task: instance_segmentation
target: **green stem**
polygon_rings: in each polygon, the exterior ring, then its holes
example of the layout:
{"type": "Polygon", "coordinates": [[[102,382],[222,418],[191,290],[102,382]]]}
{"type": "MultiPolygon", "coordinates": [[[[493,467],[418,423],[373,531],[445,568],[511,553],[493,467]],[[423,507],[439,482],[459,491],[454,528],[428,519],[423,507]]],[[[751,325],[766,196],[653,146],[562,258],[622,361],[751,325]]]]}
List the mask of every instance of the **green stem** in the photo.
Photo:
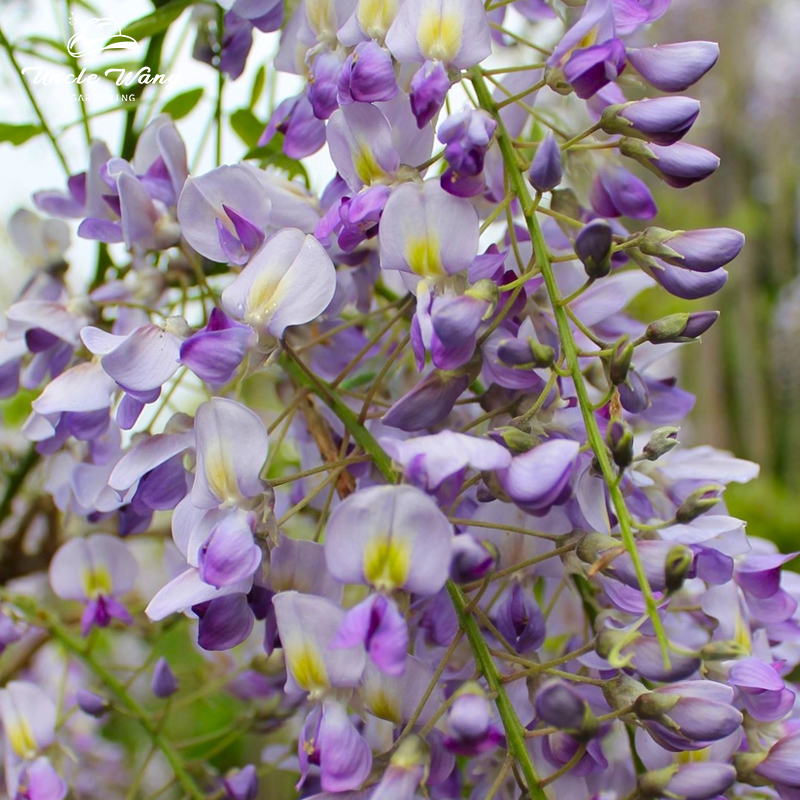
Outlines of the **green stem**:
{"type": "Polygon", "coordinates": [[[521,204],[530,235],[537,264],[542,274],[556,321],[563,352],[574,384],[589,443],[595,455],[617,516],[623,543],[632,560],[648,614],[661,647],[664,660],[668,665],[668,640],[646,575],[638,552],[632,528],[632,520],[620,488],[616,481],[616,475],[596,419],[579,361],[577,346],[573,336],[567,309],[562,303],[561,295],[550,260],[548,248],[534,209],[535,205],[523,175],[519,170],[513,143],[494,102],[479,69],[472,69],[471,79],[482,108],[491,114],[497,123],[497,139],[511,184],[521,204]]]}
{"type": "MultiPolygon", "coordinates": [[[[466,599],[461,589],[451,580],[446,584],[461,627],[467,637],[477,665],[485,677],[490,689],[496,694],[495,703],[504,727],[509,749],[519,764],[525,777],[532,800],[546,800],[546,796],[538,784],[538,778],[526,745],[524,729],[505,691],[501,678],[477,623],[473,617],[466,614],[466,599]]],[[[356,442],[371,456],[375,465],[390,483],[398,483],[398,476],[392,468],[392,461],[372,435],[358,420],[356,416],[335,391],[314,376],[290,348],[286,346],[286,355],[280,360],[287,373],[299,384],[311,390],[331,408],[350,432],[356,442]]]]}
{"type": "Polygon", "coordinates": [[[22,72],[19,64],[15,56],[13,47],[0,28],[0,45],[5,50],[10,61],[21,82],[23,89],[29,100],[33,109],[36,114],[42,129],[50,141],[58,159],[63,167],[68,176],[70,173],[70,168],[60,147],[39,106],[37,101],[22,72]]]}
{"type": "Polygon", "coordinates": [[[14,472],[9,475],[5,491],[0,502],[0,524],[11,514],[13,500],[22,487],[27,476],[39,461],[40,456],[32,445],[26,454],[19,464],[14,472]]]}
{"type": "Polygon", "coordinates": [[[532,800],[546,800],[546,795],[539,785],[539,780],[527,748],[524,729],[507,695],[506,691],[479,627],[474,618],[465,614],[466,602],[462,591],[454,582],[448,581],[447,588],[457,615],[460,627],[465,632],[477,664],[495,696],[495,704],[504,726],[509,750],[520,766],[532,800]]]}
{"type": "Polygon", "coordinates": [[[196,800],[205,800],[205,794],[187,771],[182,758],[175,750],[158,726],[128,691],[122,682],[103,665],[95,659],[84,641],[75,637],[48,612],[38,608],[30,598],[11,596],[3,594],[2,599],[14,606],[27,620],[32,626],[43,628],[69,652],[83,662],[115,697],[124,710],[137,720],[149,737],[154,747],[158,748],[172,768],[176,778],[188,795],[196,800]]]}

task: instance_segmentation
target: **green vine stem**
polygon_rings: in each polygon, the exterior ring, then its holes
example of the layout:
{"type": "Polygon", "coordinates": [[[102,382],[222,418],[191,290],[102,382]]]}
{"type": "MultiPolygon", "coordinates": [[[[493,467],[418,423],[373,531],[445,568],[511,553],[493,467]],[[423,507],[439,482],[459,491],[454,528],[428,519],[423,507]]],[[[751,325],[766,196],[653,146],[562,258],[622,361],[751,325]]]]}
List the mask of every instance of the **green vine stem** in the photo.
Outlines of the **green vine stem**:
{"type": "MultiPolygon", "coordinates": [[[[519,764],[528,787],[528,792],[532,800],[546,800],[526,745],[525,731],[507,695],[503,682],[476,621],[466,610],[467,606],[466,599],[460,587],[452,581],[447,581],[447,588],[461,628],[464,632],[470,645],[475,661],[495,696],[495,703],[504,728],[509,750],[519,764]]],[[[281,360],[283,367],[296,383],[312,391],[334,411],[356,441],[372,458],[373,462],[389,483],[398,483],[399,477],[392,467],[391,459],[367,429],[359,422],[357,417],[334,390],[315,377],[292,351],[287,349],[288,357],[281,360]]]]}
{"type": "Polygon", "coordinates": [[[129,692],[123,683],[104,666],[95,659],[84,641],[74,636],[48,612],[39,608],[31,598],[15,596],[2,592],[0,598],[14,608],[31,625],[45,630],[71,654],[81,660],[85,665],[110,692],[125,711],[137,720],[154,746],[159,749],[173,770],[176,779],[189,797],[199,800],[205,800],[206,795],[188,772],[183,760],[157,725],[129,692]]]}
{"type": "Polygon", "coordinates": [[[632,520],[594,414],[593,406],[587,390],[569,320],[554,273],[545,239],[535,213],[534,202],[519,164],[512,140],[505,126],[479,68],[470,70],[470,77],[481,107],[497,121],[496,136],[511,186],[521,205],[531,239],[537,264],[541,272],[553,310],[566,362],[574,384],[589,442],[607,486],[619,523],[622,541],[633,562],[648,614],[661,647],[665,665],[668,665],[668,640],[658,613],[654,597],[638,553],[632,527],[632,520]]]}

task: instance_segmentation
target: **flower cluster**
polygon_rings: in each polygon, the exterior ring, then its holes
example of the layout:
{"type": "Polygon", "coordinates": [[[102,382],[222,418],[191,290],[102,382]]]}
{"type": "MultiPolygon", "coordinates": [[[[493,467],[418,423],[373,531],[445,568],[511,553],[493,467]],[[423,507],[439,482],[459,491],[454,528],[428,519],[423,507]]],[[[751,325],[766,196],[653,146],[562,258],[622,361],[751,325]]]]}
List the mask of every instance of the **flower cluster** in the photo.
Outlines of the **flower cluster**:
{"type": "Polygon", "coordinates": [[[122,712],[138,722],[185,795],[255,799],[263,769],[293,773],[298,797],[392,800],[475,798],[748,798],[800,796],[800,719],[788,675],[800,660],[800,584],[770,542],[746,536],[743,523],[725,511],[725,486],[754,479],[758,466],[707,446],[678,446],[679,427],[695,400],[676,383],[674,353],[715,324],[716,311],[686,311],[644,323],[625,312],[630,301],[649,288],[692,301],[720,290],[745,239],[727,227],[674,232],[648,223],[658,214],[643,169],[678,190],[706,178],[720,166],[714,154],[684,141],[701,109],[685,92],[715,64],[719,48],[709,41],[640,46],[642,31],[668,11],[669,0],[514,1],[485,6],[481,0],[305,0],[288,16],[276,0],[237,0],[224,15],[197,15],[195,55],[234,79],[242,74],[255,31],[281,31],[274,69],[304,78],[302,92],[278,102],[250,159],[191,175],[179,126],[166,114],[142,129],[129,160],[94,142],[87,170],[33,197],[42,215],[18,211],[10,235],[37,271],[8,310],[0,347],[0,396],[30,398],[15,492],[41,460],[43,507],[3,501],[22,537],[42,512],[50,522],[49,589],[33,580],[3,591],[0,642],[23,651],[21,675],[0,690],[7,792],[18,800],[63,800],[70,785],[76,796],[126,797],[139,769],[101,731],[107,715],[122,712]],[[188,672],[246,705],[233,735],[257,738],[280,729],[255,763],[219,776],[211,764],[186,760],[151,712],[155,699],[179,705],[188,672]],[[77,236],[101,243],[97,278],[84,294],[68,284],[66,218],[79,221],[77,236]],[[318,194],[279,170],[324,148],[337,174],[318,194]],[[182,620],[197,644],[191,668],[153,643],[182,620]],[[133,632],[144,655],[128,683],[93,645],[130,657],[133,632]],[[65,677],[59,690],[33,656],[50,640],[65,677]],[[80,770],[56,742],[76,753],[80,770]]]}

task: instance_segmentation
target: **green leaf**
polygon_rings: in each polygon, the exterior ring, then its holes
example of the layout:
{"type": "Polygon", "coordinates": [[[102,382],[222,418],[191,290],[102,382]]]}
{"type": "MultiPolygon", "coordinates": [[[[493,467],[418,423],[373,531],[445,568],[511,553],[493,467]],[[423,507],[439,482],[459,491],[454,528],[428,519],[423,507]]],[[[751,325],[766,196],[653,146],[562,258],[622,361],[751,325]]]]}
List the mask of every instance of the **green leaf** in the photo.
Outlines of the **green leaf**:
{"type": "Polygon", "coordinates": [[[310,181],[307,171],[302,163],[286,155],[283,151],[283,143],[284,137],[282,133],[276,132],[272,139],[264,146],[254,147],[245,154],[244,158],[257,160],[262,168],[272,166],[286,173],[289,178],[301,177],[307,188],[310,188],[310,181]]]}
{"type": "Polygon", "coordinates": [[[67,55],[68,53],[67,49],[64,43],[48,37],[33,35],[26,38],[26,41],[32,45],[45,45],[55,50],[62,55],[67,55]]]}
{"type": "Polygon", "coordinates": [[[186,91],[173,97],[165,103],[161,110],[171,116],[173,120],[178,120],[188,115],[195,107],[200,100],[204,92],[203,87],[198,87],[186,91]]]}
{"type": "Polygon", "coordinates": [[[265,85],[266,75],[265,65],[262,64],[259,68],[254,79],[249,106],[249,109],[252,110],[260,98],[265,85]]]}
{"type": "Polygon", "coordinates": [[[240,109],[233,112],[230,117],[231,126],[239,138],[250,148],[256,148],[258,141],[266,126],[266,124],[262,122],[248,109],[240,109]]]}
{"type": "Polygon", "coordinates": [[[187,7],[193,4],[196,0],[172,0],[151,13],[128,24],[123,30],[126,35],[138,40],[151,37],[164,31],[178,18],[187,7]]]}
{"type": "Polygon", "coordinates": [[[34,124],[14,124],[0,123],[0,142],[9,142],[16,146],[24,143],[44,131],[40,125],[34,124]]]}

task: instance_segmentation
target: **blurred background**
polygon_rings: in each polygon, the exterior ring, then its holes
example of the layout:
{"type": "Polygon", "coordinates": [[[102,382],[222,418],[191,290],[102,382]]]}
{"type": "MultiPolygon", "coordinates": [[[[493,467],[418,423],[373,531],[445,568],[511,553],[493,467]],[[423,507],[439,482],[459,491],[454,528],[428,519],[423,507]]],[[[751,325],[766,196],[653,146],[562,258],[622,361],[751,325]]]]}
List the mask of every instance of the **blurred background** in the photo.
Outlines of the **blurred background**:
{"type": "MultiPolygon", "coordinates": [[[[668,189],[643,170],[633,169],[651,185],[660,209],[659,225],[674,229],[729,225],[745,232],[749,244],[732,266],[727,286],[713,298],[688,304],[655,289],[645,293],[634,310],[650,319],[688,307],[721,309],[723,317],[698,346],[685,347],[682,381],[697,395],[697,405],[681,435],[682,442],[709,443],[762,464],[762,477],[752,484],[731,486],[726,495],[731,513],[749,520],[751,533],[776,540],[784,550],[795,550],[800,512],[800,440],[800,284],[798,254],[800,227],[800,0],[673,0],[671,11],[646,34],[659,42],[706,39],[720,41],[722,54],[716,68],[688,93],[700,98],[704,109],[689,139],[720,155],[723,166],[708,180],[681,191],[668,189]]],[[[20,206],[31,207],[29,195],[32,190],[63,185],[63,173],[44,135],[17,148],[0,142],[0,221],[4,221],[20,206]]],[[[202,140],[205,119],[213,108],[214,70],[191,59],[190,34],[188,14],[169,31],[165,52],[175,56],[170,70],[180,76],[180,85],[152,104],[156,112],[172,92],[204,87],[204,96],[179,126],[192,153],[202,140]]],[[[55,0],[0,0],[2,29],[14,42],[37,36],[64,42],[70,33],[64,3],[55,0]]],[[[65,86],[36,87],[37,96],[76,172],[84,167],[86,147],[78,124],[78,106],[65,86]]],[[[0,53],[0,120],[23,124],[32,120],[31,109],[5,53],[0,53]]],[[[268,61],[277,43],[275,35],[258,36],[244,76],[225,88],[229,108],[246,107],[257,68],[268,61]]],[[[6,306],[26,275],[0,224],[0,305],[6,306]]],[[[124,22],[142,16],[153,8],[147,0],[98,0],[93,7],[124,22]]],[[[122,132],[122,115],[103,115],[103,104],[90,104],[93,133],[116,147],[122,132]]],[[[70,254],[77,286],[84,277],[80,264],[93,264],[93,244],[74,240],[70,254]]],[[[245,148],[235,132],[228,129],[224,143],[224,162],[238,159],[245,148]]],[[[281,76],[278,97],[292,93],[293,78],[281,76]]],[[[266,119],[270,86],[254,111],[262,119],[266,119]]],[[[201,171],[211,166],[211,146],[196,162],[201,171]]],[[[312,161],[312,183],[325,184],[312,161]]],[[[38,63],[20,55],[23,65],[38,63]]]]}
{"type": "MultiPolygon", "coordinates": [[[[697,394],[697,404],[691,418],[690,438],[735,452],[762,465],[762,478],[750,484],[732,486],[725,496],[732,514],[748,520],[748,533],[776,540],[784,551],[796,550],[800,536],[800,325],[800,275],[797,240],[800,228],[800,3],[795,0],[673,0],[671,11],[653,28],[660,42],[690,39],[720,41],[721,57],[715,68],[690,92],[702,100],[701,120],[691,139],[720,155],[723,165],[711,178],[679,193],[651,183],[661,211],[660,225],[675,229],[711,225],[736,227],[747,235],[747,246],[732,266],[726,288],[706,301],[695,301],[723,312],[717,325],[703,337],[702,346],[684,348],[684,371],[686,386],[697,394]]],[[[652,292],[647,299],[659,308],[665,299],[664,292],[652,292]]]]}

